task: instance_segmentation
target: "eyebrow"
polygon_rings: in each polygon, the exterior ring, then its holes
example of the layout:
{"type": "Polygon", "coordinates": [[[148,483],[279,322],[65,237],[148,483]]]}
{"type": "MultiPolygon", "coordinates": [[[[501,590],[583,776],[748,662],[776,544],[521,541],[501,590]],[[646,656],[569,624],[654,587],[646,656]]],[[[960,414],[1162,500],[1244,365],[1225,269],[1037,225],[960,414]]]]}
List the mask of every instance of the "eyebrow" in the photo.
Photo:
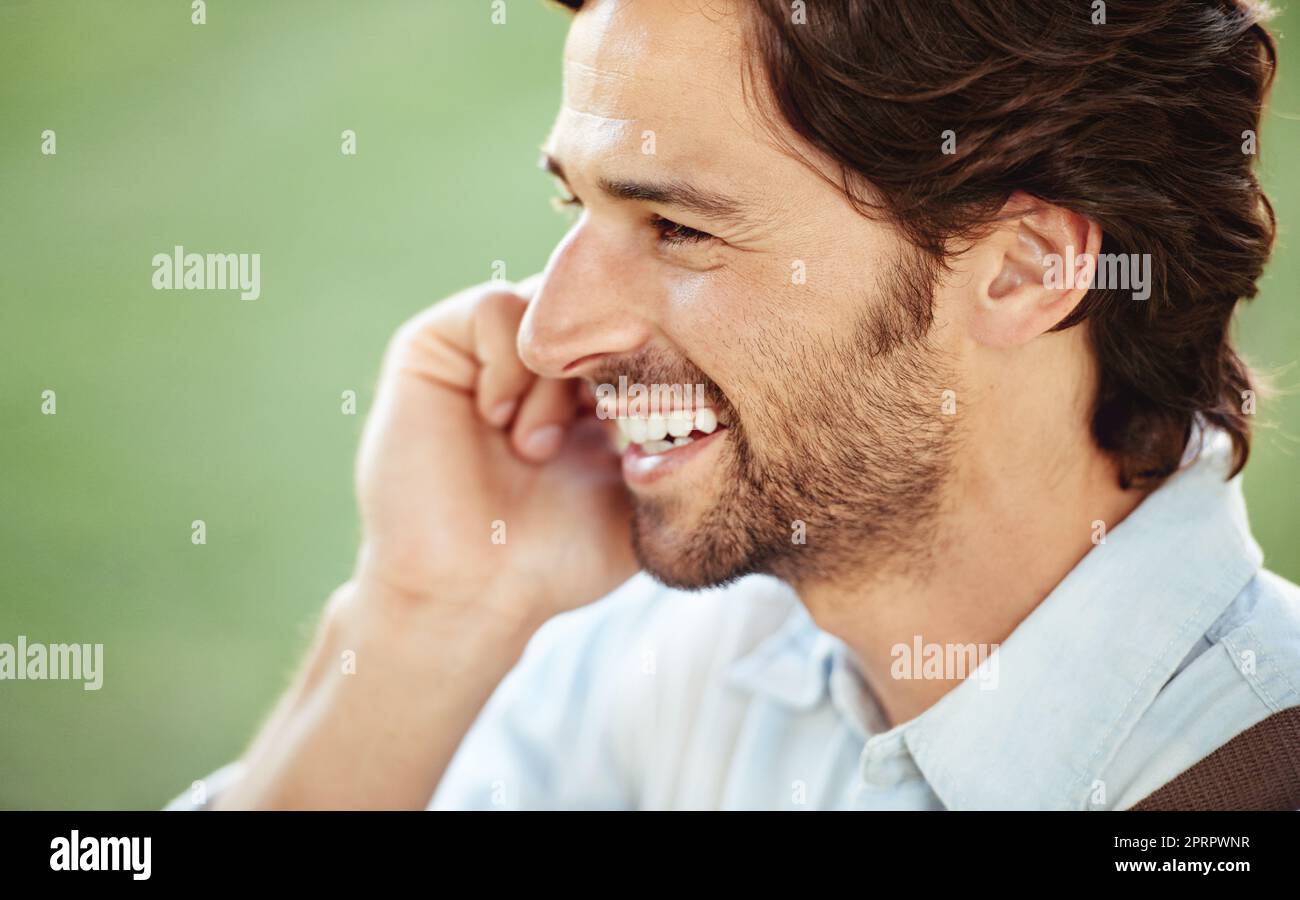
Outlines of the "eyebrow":
{"type": "MultiPolygon", "coordinates": [[[[598,186],[608,196],[623,200],[656,203],[692,211],[706,218],[734,224],[744,224],[748,218],[746,206],[731,198],[678,180],[652,182],[602,178],[598,179],[598,186]]],[[[568,185],[569,181],[560,162],[543,150],[538,167],[548,172],[568,185]]]]}

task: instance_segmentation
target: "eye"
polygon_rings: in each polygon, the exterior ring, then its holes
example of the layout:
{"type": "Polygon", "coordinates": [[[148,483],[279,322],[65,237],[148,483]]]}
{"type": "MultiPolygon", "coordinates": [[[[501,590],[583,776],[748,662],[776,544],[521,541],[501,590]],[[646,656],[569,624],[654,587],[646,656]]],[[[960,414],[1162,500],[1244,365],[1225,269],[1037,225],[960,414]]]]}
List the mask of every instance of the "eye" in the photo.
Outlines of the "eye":
{"type": "Polygon", "coordinates": [[[562,193],[561,195],[552,197],[550,201],[553,208],[558,212],[572,216],[575,210],[582,207],[582,201],[575,196],[567,193],[562,193]]]}
{"type": "Polygon", "coordinates": [[[656,215],[651,218],[651,224],[657,231],[661,242],[667,245],[678,245],[707,242],[714,239],[713,235],[693,228],[676,223],[661,216],[656,215]]]}

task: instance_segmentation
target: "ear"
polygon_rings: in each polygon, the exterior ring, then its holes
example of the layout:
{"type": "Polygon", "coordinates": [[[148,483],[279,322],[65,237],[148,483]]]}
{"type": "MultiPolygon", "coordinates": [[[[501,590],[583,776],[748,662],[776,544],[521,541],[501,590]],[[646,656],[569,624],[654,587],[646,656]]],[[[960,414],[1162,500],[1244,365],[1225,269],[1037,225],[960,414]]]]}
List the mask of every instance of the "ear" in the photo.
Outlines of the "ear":
{"type": "Polygon", "coordinates": [[[974,292],[967,305],[969,334],[977,343],[996,348],[1011,348],[1027,343],[1062,321],[1079,303],[1091,285],[1102,238],[1100,226],[1083,215],[1045,203],[1019,191],[1008,200],[997,219],[997,227],[968,250],[964,267],[973,275],[970,285],[974,292]]]}

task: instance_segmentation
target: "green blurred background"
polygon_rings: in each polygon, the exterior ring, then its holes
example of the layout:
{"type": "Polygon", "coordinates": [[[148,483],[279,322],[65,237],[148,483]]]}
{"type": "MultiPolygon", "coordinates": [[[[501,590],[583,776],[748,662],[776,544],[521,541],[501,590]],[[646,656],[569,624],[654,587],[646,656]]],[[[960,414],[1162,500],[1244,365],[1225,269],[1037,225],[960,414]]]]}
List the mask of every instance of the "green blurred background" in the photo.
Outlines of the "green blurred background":
{"type": "MultiPolygon", "coordinates": [[[[0,682],[0,808],[156,807],[240,751],[294,671],[325,597],[350,573],[357,537],[350,468],[383,347],[394,326],[435,299],[490,277],[496,259],[513,280],[540,269],[565,226],[547,204],[554,188],[534,165],[560,96],[560,55],[567,17],[538,0],[508,0],[506,25],[493,25],[491,0],[209,0],[206,25],[192,25],[189,0],[0,0],[0,641],[104,643],[104,688],[86,693],[78,682],[0,682]],[[151,257],[179,243],[197,252],[261,252],[262,297],[247,303],[231,292],[153,291],[151,257]],[[343,129],[357,132],[358,155],[339,152],[343,129]],[[57,156],[39,153],[44,129],[57,132],[57,156]],[[57,391],[57,416],[41,415],[41,394],[57,391]],[[341,414],[341,394],[357,391],[358,414],[341,414]],[[207,544],[190,543],[194,519],[206,521],[207,544]]],[[[1294,226],[1300,219],[1300,65],[1285,37],[1294,11],[1277,20],[1284,65],[1262,141],[1264,174],[1282,226],[1279,245],[1259,296],[1239,322],[1239,338],[1251,360],[1293,388],[1300,335],[1294,226]]],[[[1272,569],[1299,581],[1300,392],[1261,403],[1262,429],[1245,480],[1254,523],[1272,569]]]]}

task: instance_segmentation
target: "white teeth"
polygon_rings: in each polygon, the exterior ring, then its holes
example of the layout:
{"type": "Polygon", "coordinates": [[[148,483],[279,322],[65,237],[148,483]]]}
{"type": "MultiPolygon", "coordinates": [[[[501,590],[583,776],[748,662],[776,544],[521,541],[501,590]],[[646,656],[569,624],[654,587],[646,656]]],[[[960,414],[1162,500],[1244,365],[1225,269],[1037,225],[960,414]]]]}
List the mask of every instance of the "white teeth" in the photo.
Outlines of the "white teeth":
{"type": "Polygon", "coordinates": [[[696,429],[706,435],[718,430],[717,414],[710,408],[699,408],[692,412],[679,411],[666,417],[657,415],[648,417],[630,416],[616,418],[621,444],[632,443],[640,445],[643,453],[656,454],[692,443],[691,432],[696,429]]]}
{"type": "Polygon", "coordinates": [[[672,417],[667,420],[667,433],[675,438],[688,436],[693,428],[693,418],[686,414],[680,414],[672,417]]]}
{"type": "Polygon", "coordinates": [[[646,437],[651,441],[662,441],[668,434],[668,423],[664,418],[657,416],[652,416],[647,420],[646,437]]]}
{"type": "Polygon", "coordinates": [[[626,423],[626,433],[629,439],[634,443],[642,443],[646,441],[648,436],[648,429],[647,420],[635,417],[631,417],[620,421],[626,423]]]}

